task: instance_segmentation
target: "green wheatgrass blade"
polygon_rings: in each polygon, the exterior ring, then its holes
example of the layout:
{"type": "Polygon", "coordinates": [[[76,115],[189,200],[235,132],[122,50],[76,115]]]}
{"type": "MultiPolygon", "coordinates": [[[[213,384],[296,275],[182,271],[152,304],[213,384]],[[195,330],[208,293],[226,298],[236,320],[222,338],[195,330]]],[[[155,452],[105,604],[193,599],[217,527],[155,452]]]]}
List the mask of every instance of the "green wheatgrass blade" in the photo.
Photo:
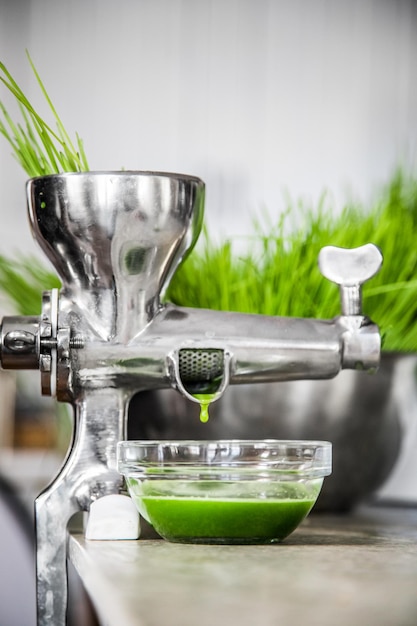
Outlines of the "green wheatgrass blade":
{"type": "Polygon", "coordinates": [[[88,171],[89,169],[88,161],[86,155],[84,148],[84,143],[81,137],[76,133],[77,144],[82,165],[82,167],[84,171],[88,171]]]}
{"type": "Polygon", "coordinates": [[[26,51],[27,56],[32,69],[43,94],[55,118],[57,124],[58,130],[65,156],[67,160],[69,171],[88,171],[89,168],[82,141],[77,133],[76,135],[77,143],[79,152],[77,151],[58,114],[56,109],[53,104],[37,70],[32,60],[28,51],[26,51]]]}
{"type": "Polygon", "coordinates": [[[6,294],[9,301],[13,306],[17,313],[23,315],[38,315],[41,308],[41,297],[42,291],[61,286],[58,278],[51,272],[45,269],[39,261],[31,256],[26,258],[20,257],[13,259],[0,255],[0,288],[2,292],[6,294]]]}
{"type": "MultiPolygon", "coordinates": [[[[46,124],[40,115],[36,111],[20,87],[14,79],[3,63],[0,63],[0,69],[6,76],[8,80],[1,76],[0,79],[15,97],[18,103],[24,106],[33,119],[37,121],[40,126],[46,129],[51,136],[59,142],[59,137],[48,124],[46,124]]],[[[50,103],[49,98],[47,98],[48,104],[50,103]]],[[[34,75],[38,78],[37,73],[34,75]]]]}
{"type": "Polygon", "coordinates": [[[27,159],[30,155],[33,166],[33,171],[41,171],[45,174],[51,174],[59,171],[59,166],[56,157],[56,151],[50,144],[43,129],[39,127],[36,130],[32,127],[37,125],[35,119],[32,126],[30,119],[22,106],[20,105],[22,115],[26,123],[25,144],[25,148],[27,152],[27,159]],[[38,133],[40,140],[40,144],[36,136],[36,131],[38,133]],[[46,153],[42,153],[44,149],[46,153]]]}
{"type": "Polygon", "coordinates": [[[48,125],[36,111],[26,96],[4,64],[0,62],[0,80],[15,98],[20,107],[24,122],[24,128],[20,125],[13,122],[4,105],[0,102],[1,110],[4,121],[0,119],[0,131],[12,147],[14,155],[30,177],[69,171],[89,171],[88,163],[82,141],[77,133],[76,138],[76,147],[69,136],[51,100],[36,68],[28,52],[27,56],[32,70],[39,86],[57,125],[57,133],[48,125]]]}
{"type": "Polygon", "coordinates": [[[56,110],[36,68],[32,60],[28,51],[26,51],[27,56],[28,60],[42,92],[56,121],[58,129],[62,144],[65,150],[68,154],[73,156],[77,154],[75,149],[69,136],[56,110]]]}
{"type": "Polygon", "coordinates": [[[2,112],[10,128],[13,135],[9,133],[5,125],[0,121],[0,130],[11,146],[13,150],[13,155],[18,161],[26,172],[30,175],[36,175],[38,169],[39,163],[38,155],[36,155],[31,141],[28,141],[23,130],[20,126],[15,126],[4,108],[2,106],[2,112]]]}
{"type": "Polygon", "coordinates": [[[57,140],[59,140],[58,136],[42,119],[37,113],[26,96],[23,91],[14,80],[3,63],[0,62],[0,71],[4,73],[8,79],[7,81],[4,77],[0,75],[0,79],[9,90],[15,97],[18,103],[19,103],[25,107],[33,119],[38,121],[41,126],[46,128],[51,135],[53,137],[57,140]]]}
{"type": "Polygon", "coordinates": [[[34,154],[36,154],[41,163],[44,168],[50,170],[46,173],[53,173],[59,171],[59,167],[57,159],[57,151],[54,145],[48,141],[47,134],[44,128],[38,124],[36,119],[32,122],[21,103],[20,105],[21,113],[26,122],[27,146],[28,150],[33,149],[34,154]],[[36,135],[38,135],[41,143],[39,143],[36,135]],[[45,154],[41,151],[45,149],[45,154]]]}

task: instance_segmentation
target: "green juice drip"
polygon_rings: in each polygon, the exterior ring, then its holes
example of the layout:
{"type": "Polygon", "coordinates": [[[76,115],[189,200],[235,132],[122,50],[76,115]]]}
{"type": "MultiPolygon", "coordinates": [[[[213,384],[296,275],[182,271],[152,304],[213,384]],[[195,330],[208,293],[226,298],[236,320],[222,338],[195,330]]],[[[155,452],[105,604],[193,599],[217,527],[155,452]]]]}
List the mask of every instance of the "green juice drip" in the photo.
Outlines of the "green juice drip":
{"type": "Polygon", "coordinates": [[[200,403],[200,421],[205,424],[209,418],[209,413],[208,409],[216,394],[193,394],[193,397],[197,399],[200,403]]]}

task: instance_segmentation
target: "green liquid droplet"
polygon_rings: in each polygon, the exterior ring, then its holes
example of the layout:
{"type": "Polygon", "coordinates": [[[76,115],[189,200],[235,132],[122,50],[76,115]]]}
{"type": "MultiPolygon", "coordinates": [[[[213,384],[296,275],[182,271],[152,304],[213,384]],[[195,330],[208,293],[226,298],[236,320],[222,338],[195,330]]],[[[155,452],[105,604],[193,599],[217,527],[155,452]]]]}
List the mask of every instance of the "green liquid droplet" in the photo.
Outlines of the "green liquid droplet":
{"type": "Polygon", "coordinates": [[[206,423],[208,421],[209,417],[208,409],[208,405],[204,404],[201,404],[200,407],[200,420],[202,423],[206,423]]]}
{"type": "Polygon", "coordinates": [[[208,422],[209,416],[209,412],[208,410],[209,406],[213,400],[215,394],[192,394],[200,403],[200,422],[204,423],[208,422]]]}

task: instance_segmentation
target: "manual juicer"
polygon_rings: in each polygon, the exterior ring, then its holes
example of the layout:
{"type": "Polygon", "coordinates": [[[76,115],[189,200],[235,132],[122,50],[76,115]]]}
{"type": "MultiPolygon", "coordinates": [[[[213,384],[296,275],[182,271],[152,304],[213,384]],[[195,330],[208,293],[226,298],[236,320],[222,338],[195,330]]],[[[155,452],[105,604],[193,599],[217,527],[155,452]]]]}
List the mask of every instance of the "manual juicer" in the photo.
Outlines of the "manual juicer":
{"type": "Polygon", "coordinates": [[[47,176],[30,180],[27,184],[29,216],[33,234],[60,277],[63,289],[44,293],[41,316],[32,317],[10,316],[3,319],[1,333],[1,362],[4,369],[40,369],[42,392],[74,406],[74,439],[65,463],[55,480],[36,500],[37,578],[38,626],[64,626],[67,600],[66,563],[67,522],[78,511],[88,511],[93,500],[122,490],[122,480],[116,469],[116,444],[126,437],[127,410],[130,398],[138,391],[173,386],[192,401],[195,393],[210,392],[215,399],[221,396],[228,384],[333,377],[343,368],[376,369],[379,363],[380,341],[378,327],[361,313],[361,284],[377,272],[383,260],[378,249],[371,244],[351,250],[328,247],[320,252],[319,263],[322,274],[340,286],[343,313],[332,320],[281,318],[184,308],[161,303],[161,295],[178,265],[194,244],[201,228],[204,200],[204,183],[197,178],[174,174],[124,171],[79,173],[47,176]]]}

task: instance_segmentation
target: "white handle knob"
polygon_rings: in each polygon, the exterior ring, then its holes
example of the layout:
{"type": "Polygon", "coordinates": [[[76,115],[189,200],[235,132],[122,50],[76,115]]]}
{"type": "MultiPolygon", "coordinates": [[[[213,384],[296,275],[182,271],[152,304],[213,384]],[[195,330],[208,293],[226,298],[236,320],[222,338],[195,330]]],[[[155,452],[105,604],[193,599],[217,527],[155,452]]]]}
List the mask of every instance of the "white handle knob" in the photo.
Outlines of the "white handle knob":
{"type": "Polygon", "coordinates": [[[323,276],[333,282],[339,285],[341,294],[342,312],[343,315],[361,315],[361,285],[375,275],[379,270],[383,261],[382,255],[378,247],[373,244],[367,244],[357,248],[348,249],[331,246],[327,246],[322,249],[319,254],[319,268],[323,276]]]}

